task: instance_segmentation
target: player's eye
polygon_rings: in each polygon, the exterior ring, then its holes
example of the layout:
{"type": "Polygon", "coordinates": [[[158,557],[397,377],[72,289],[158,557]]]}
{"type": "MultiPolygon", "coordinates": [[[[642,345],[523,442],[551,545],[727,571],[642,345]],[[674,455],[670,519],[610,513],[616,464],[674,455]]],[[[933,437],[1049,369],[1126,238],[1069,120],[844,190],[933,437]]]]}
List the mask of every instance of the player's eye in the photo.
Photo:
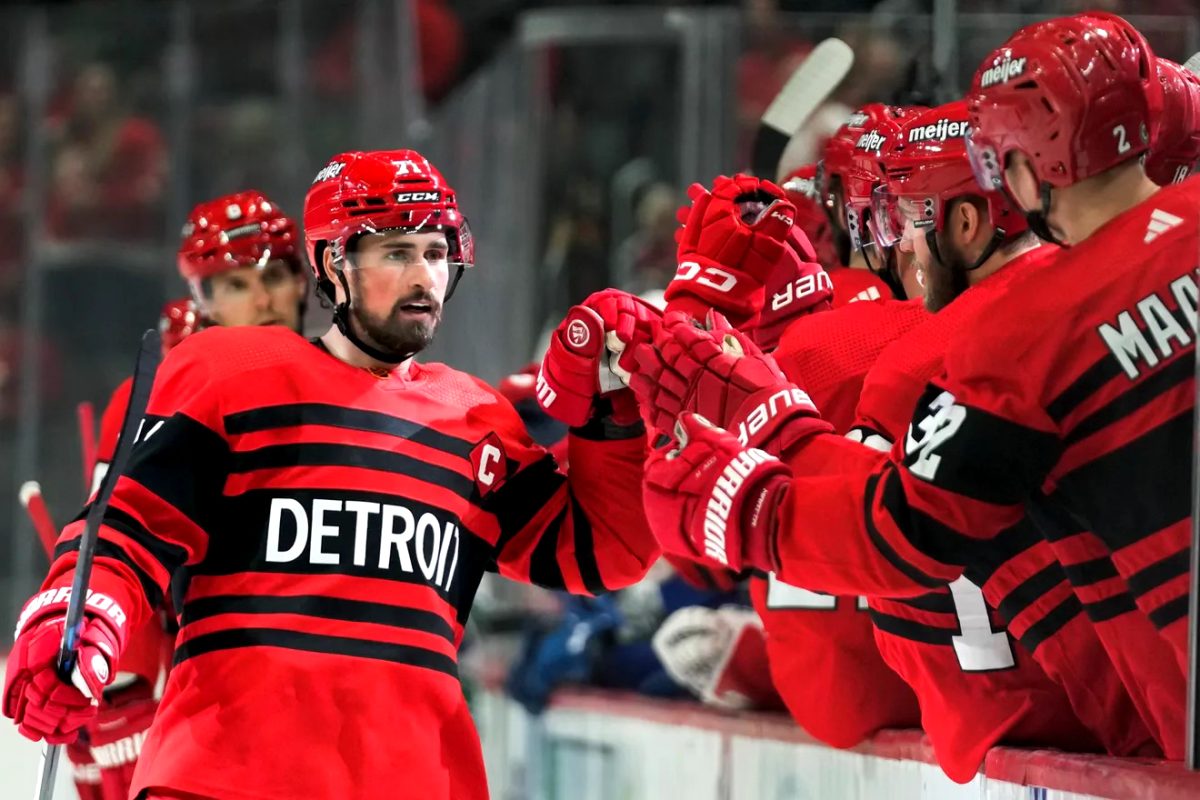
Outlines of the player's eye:
{"type": "Polygon", "coordinates": [[[289,274],[287,268],[281,265],[275,264],[270,264],[261,273],[261,279],[264,286],[269,287],[275,287],[283,284],[289,274]]]}

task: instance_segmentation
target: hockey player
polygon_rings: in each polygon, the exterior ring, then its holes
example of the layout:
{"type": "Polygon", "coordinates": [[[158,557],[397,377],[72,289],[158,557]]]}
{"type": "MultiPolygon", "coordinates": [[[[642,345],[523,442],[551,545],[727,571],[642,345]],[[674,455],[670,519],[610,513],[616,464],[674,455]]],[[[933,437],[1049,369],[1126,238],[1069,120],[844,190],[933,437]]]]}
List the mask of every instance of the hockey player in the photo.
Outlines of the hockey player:
{"type": "MultiPolygon", "coordinates": [[[[1004,741],[1037,743],[1078,751],[1098,739],[1111,754],[1124,755],[1162,753],[1136,709],[1050,548],[1030,523],[1008,529],[970,560],[964,575],[948,587],[910,599],[868,598],[884,658],[914,686],[922,703],[922,719],[943,767],[956,780],[969,780],[992,745],[1004,741]],[[1093,735],[1081,738],[1078,717],[1093,735]]],[[[910,118],[902,131],[906,148],[887,159],[888,181],[876,191],[873,217],[879,245],[912,250],[925,276],[925,304],[936,314],[886,348],[864,379],[853,437],[885,451],[900,439],[928,381],[940,373],[945,349],[957,335],[987,335],[988,320],[977,318],[974,311],[1005,290],[1020,275],[1050,268],[1058,248],[1042,245],[1013,204],[999,192],[981,192],[974,179],[964,143],[969,127],[966,103],[958,101],[910,118]]]]}
{"type": "Polygon", "coordinates": [[[1152,103],[1141,77],[1153,74],[1153,53],[1122,19],[1081,16],[1037,23],[1019,31],[978,70],[970,97],[972,161],[989,188],[1003,186],[1040,236],[1070,244],[1050,268],[1022,275],[977,313],[989,322],[988,334],[960,338],[947,350],[944,375],[931,382],[904,437],[887,455],[845,451],[835,475],[809,459],[819,443],[823,460],[836,443],[804,395],[759,356],[739,357],[722,346],[722,338],[668,318],[654,348],[638,347],[639,370],[650,376],[668,364],[670,376],[656,375],[653,385],[674,387],[675,396],[641,387],[659,420],[678,410],[696,410],[730,429],[728,434],[685,414],[680,422],[681,448],[652,458],[647,471],[647,508],[657,535],[671,549],[739,568],[747,563],[779,568],[784,578],[822,591],[902,595],[957,578],[981,545],[1025,518],[1025,501],[1044,495],[1104,541],[1142,610],[1186,661],[1188,546],[1197,254],[1197,181],[1158,190],[1142,169],[1152,103]],[[713,490],[721,492],[721,506],[704,517],[713,490]],[[718,486],[715,479],[729,468],[738,480],[718,486]],[[763,446],[782,456],[788,467],[754,448],[763,446]]]}
{"type": "MultiPolygon", "coordinates": [[[[725,619],[705,611],[685,619],[688,631],[710,624],[727,653],[704,672],[704,696],[740,698],[758,697],[769,676],[753,669],[765,635],[771,679],[796,722],[814,737],[835,747],[852,747],[884,727],[915,727],[920,720],[913,692],[880,659],[869,620],[854,598],[829,598],[780,583],[761,573],[750,579],[751,598],[763,626],[725,619]]],[[[795,214],[786,194],[773,184],[744,176],[715,179],[712,192],[693,186],[677,256],[682,267],[667,291],[668,298],[687,298],[684,308],[694,319],[703,320],[711,308],[738,320],[761,347],[774,350],[781,336],[800,323],[852,313],[852,308],[829,312],[829,286],[803,233],[787,223],[795,214]],[[753,310],[735,304],[733,292],[721,290],[726,283],[763,287],[753,310]],[[690,263],[703,264],[709,277],[728,276],[723,281],[697,280],[690,263]],[[754,198],[761,205],[760,214],[746,219],[740,206],[754,198]]],[[[691,647],[690,638],[665,632],[658,641],[664,662],[686,661],[691,647]]],[[[880,303],[864,302],[867,317],[884,316],[901,301],[887,299],[880,303]]],[[[846,408],[847,425],[853,414],[853,397],[846,408]]],[[[681,572],[692,574],[703,571],[703,566],[681,572]]],[[[713,569],[716,578],[733,578],[713,569]]]]}
{"type": "Polygon", "coordinates": [[[909,109],[873,102],[856,110],[826,143],[815,177],[816,189],[824,212],[829,222],[839,263],[849,267],[850,271],[834,274],[836,292],[846,298],[859,296],[869,299],[891,296],[902,298],[921,294],[913,275],[906,286],[900,281],[897,266],[890,254],[877,251],[871,237],[859,237],[853,228],[858,224],[860,212],[869,208],[870,189],[863,198],[859,189],[864,186],[870,187],[878,182],[877,162],[881,154],[897,145],[898,122],[909,109]]]}
{"type": "MultiPolygon", "coordinates": [[[[335,304],[335,325],[317,341],[307,341],[283,326],[207,330],[189,338],[166,358],[155,383],[143,429],[101,528],[74,685],[59,682],[53,666],[82,525],[67,526],[43,591],[23,610],[6,680],[3,710],[29,738],[66,741],[96,712],[89,701],[105,684],[129,633],[159,605],[173,573],[188,564],[174,666],[134,778],[133,791],[151,798],[484,798],[487,793],[479,745],[456,675],[456,651],[476,586],[484,570],[573,592],[600,592],[637,581],[659,554],[644,520],[639,491],[646,436],[627,392],[593,398],[594,414],[570,435],[571,477],[559,473],[551,457],[529,440],[515,411],[495,390],[442,364],[419,364],[413,357],[433,340],[444,302],[474,251],[453,191],[433,166],[413,150],[336,155],[317,175],[305,203],[305,239],[320,291],[335,304]]],[[[587,347],[614,331],[627,338],[649,318],[642,306],[607,294],[588,300],[584,323],[555,337],[545,389],[563,395],[595,389],[604,349],[587,347]]]]}
{"type": "MultiPolygon", "coordinates": [[[[295,222],[259,190],[247,190],[200,203],[191,211],[183,227],[177,258],[179,272],[194,296],[189,308],[179,305],[163,311],[173,317],[164,332],[164,347],[168,346],[173,325],[184,335],[207,323],[234,327],[248,325],[281,325],[300,333],[308,288],[295,222]]],[[[103,415],[92,489],[97,489],[115,450],[133,381],[129,377],[114,390],[103,415]]]]}

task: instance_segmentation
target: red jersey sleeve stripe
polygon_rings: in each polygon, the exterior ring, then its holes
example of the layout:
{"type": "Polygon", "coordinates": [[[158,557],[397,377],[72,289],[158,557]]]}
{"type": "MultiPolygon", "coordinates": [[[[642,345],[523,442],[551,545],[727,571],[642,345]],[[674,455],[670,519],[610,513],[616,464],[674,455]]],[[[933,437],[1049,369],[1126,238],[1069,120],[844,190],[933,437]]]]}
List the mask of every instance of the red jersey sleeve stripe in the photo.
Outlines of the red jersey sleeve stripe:
{"type": "Polygon", "coordinates": [[[1194,378],[1194,362],[1181,353],[1171,364],[1153,374],[1075,425],[1063,439],[1067,445],[1075,443],[1144,408],[1164,394],[1194,378]]]}
{"type": "Polygon", "coordinates": [[[500,537],[497,544],[498,557],[502,557],[508,543],[523,531],[566,484],[566,476],[559,472],[553,457],[548,453],[514,475],[501,487],[484,498],[481,504],[483,510],[492,514],[496,518],[500,531],[500,537]]]}
{"type": "MultiPolygon", "coordinates": [[[[164,591],[150,575],[146,568],[125,549],[112,541],[100,537],[96,543],[96,558],[112,560],[127,568],[135,576],[150,607],[155,608],[160,607],[164,591]]],[[[54,557],[56,562],[65,556],[79,552],[82,536],[77,535],[73,538],[61,542],[56,546],[54,557]]]]}

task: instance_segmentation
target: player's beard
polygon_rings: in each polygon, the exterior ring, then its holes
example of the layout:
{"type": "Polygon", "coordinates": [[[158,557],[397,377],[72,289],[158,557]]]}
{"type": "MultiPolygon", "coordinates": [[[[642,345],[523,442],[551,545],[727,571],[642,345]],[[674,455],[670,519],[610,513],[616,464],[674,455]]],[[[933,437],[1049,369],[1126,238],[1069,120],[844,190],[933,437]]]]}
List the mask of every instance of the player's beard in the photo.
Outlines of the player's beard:
{"type": "Polygon", "coordinates": [[[430,292],[416,292],[397,301],[386,316],[371,315],[364,307],[359,297],[349,305],[353,319],[367,339],[382,350],[398,354],[416,354],[431,344],[441,319],[442,305],[430,292]],[[425,319],[405,319],[402,307],[412,303],[424,303],[429,305],[430,311],[425,319]]]}
{"type": "Polygon", "coordinates": [[[953,243],[941,238],[938,243],[938,251],[940,259],[931,252],[929,262],[925,267],[925,285],[924,304],[929,311],[935,313],[943,309],[969,288],[968,272],[972,264],[953,243]]]}

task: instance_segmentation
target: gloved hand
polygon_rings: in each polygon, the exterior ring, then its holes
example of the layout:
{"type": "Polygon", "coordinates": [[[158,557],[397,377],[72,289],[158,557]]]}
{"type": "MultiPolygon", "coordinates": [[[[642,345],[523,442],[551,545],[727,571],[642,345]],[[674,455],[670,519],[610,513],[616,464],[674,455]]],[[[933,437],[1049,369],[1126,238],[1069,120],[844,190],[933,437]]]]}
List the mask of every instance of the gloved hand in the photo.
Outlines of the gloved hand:
{"type": "MultiPolygon", "coordinates": [[[[764,301],[757,317],[738,329],[749,334],[759,348],[768,353],[776,348],[786,328],[797,319],[809,314],[832,309],[833,286],[830,278],[811,252],[806,237],[803,243],[807,250],[806,259],[783,259],[769,278],[764,288],[764,301]]],[[[802,237],[803,233],[797,226],[792,232],[802,237]]]]}
{"type": "Polygon", "coordinates": [[[734,606],[724,606],[716,610],[700,606],[679,609],[664,621],[652,640],[653,649],[669,675],[678,683],[687,688],[707,704],[730,710],[738,710],[774,705],[771,701],[774,694],[768,667],[762,623],[751,609],[734,606]]]}
{"type": "MultiPolygon", "coordinates": [[[[597,399],[603,396],[611,402],[613,423],[630,426],[640,420],[636,399],[613,367],[630,346],[649,340],[661,316],[657,309],[633,295],[614,289],[594,293],[580,305],[573,307],[555,331],[541,365],[536,388],[539,405],[549,415],[573,427],[579,427],[588,422],[598,411],[597,399]]],[[[632,355],[625,355],[625,359],[632,363],[632,355]]]]}
{"type": "Polygon", "coordinates": [[[87,727],[91,755],[99,768],[103,795],[108,800],[129,797],[133,775],[147,731],[153,721],[159,702],[153,697],[153,687],[140,679],[132,685],[118,691],[109,690],[101,703],[97,717],[87,727]]]}
{"type": "Polygon", "coordinates": [[[712,425],[694,413],[681,415],[675,430],[676,447],[655,450],[647,461],[643,482],[645,512],[652,532],[665,552],[738,572],[750,566],[768,572],[774,570],[771,536],[772,515],[789,483],[790,472],[779,460],[758,449],[743,447],[731,433],[712,425]]]}
{"type": "Polygon", "coordinates": [[[44,739],[51,744],[66,744],[74,741],[82,727],[95,717],[103,688],[114,678],[114,669],[124,646],[126,614],[111,597],[89,590],[80,638],[77,662],[71,676],[71,683],[64,682],[58,675],[57,664],[71,588],[50,588],[38,594],[27,603],[20,616],[15,643],[8,662],[3,701],[3,714],[15,721],[21,734],[35,741],[44,739]]]}
{"type": "Polygon", "coordinates": [[[630,384],[642,404],[644,415],[658,433],[669,436],[680,413],[691,411],[736,434],[743,445],[779,454],[806,435],[833,429],[821,419],[807,394],[789,382],[771,358],[763,354],[746,336],[732,329],[720,315],[710,314],[708,330],[699,328],[682,313],[668,313],[654,337],[653,345],[644,344],[634,347],[635,367],[630,384]]]}
{"type": "Polygon", "coordinates": [[[692,205],[682,207],[676,215],[683,226],[677,233],[677,273],[665,292],[668,311],[681,311],[701,320],[709,309],[716,309],[740,326],[756,315],[762,304],[763,286],[780,263],[802,260],[793,237],[795,209],[781,188],[769,181],[738,173],[732,177],[720,176],[714,180],[711,191],[699,184],[694,184],[687,190],[692,205]]]}

